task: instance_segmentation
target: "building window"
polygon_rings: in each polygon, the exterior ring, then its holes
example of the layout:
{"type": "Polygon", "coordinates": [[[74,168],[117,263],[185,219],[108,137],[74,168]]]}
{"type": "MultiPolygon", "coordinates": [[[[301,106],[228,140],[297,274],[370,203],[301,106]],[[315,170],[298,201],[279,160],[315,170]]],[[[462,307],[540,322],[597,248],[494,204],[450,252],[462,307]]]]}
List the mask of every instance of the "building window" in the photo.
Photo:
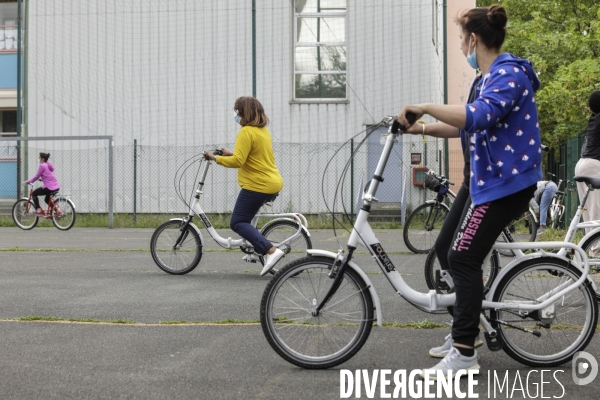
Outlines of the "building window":
{"type": "Polygon", "coordinates": [[[346,0],[295,0],[294,23],[294,98],[302,100],[307,99],[346,99],[346,48],[346,0]]]}
{"type": "Polygon", "coordinates": [[[0,1],[0,52],[16,52],[17,48],[17,14],[18,16],[17,2],[6,2],[0,1]]]}
{"type": "Polygon", "coordinates": [[[14,135],[17,131],[17,114],[16,110],[0,110],[0,136],[3,135],[10,134],[14,135]]]}

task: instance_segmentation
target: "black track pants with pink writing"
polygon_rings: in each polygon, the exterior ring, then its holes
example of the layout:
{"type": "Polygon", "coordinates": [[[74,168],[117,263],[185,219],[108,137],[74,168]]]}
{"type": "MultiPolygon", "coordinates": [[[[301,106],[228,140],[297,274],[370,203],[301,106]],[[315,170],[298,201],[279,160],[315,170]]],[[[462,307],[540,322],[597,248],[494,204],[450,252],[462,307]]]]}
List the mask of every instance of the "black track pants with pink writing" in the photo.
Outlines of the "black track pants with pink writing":
{"type": "Polygon", "coordinates": [[[448,262],[455,286],[456,298],[453,315],[452,336],[455,342],[472,347],[479,331],[479,316],[481,312],[481,303],[483,296],[482,269],[484,260],[504,228],[515,218],[526,211],[528,204],[534,193],[536,184],[521,191],[498,200],[483,204],[474,207],[470,201],[465,204],[460,224],[455,231],[451,246],[448,252],[448,262]]]}

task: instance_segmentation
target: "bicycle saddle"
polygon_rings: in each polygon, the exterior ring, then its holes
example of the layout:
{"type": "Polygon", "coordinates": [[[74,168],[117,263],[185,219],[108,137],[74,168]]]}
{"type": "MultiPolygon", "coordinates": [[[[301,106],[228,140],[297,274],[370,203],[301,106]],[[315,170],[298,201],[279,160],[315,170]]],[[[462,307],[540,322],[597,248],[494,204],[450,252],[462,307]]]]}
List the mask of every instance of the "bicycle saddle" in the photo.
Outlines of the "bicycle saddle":
{"type": "Polygon", "coordinates": [[[579,175],[572,178],[576,181],[585,183],[589,185],[593,188],[596,189],[600,189],[600,175],[594,176],[583,176],[579,175]]]}
{"type": "Polygon", "coordinates": [[[51,195],[56,195],[59,191],[61,189],[57,189],[52,191],[48,194],[50,195],[53,196],[51,195]]]}

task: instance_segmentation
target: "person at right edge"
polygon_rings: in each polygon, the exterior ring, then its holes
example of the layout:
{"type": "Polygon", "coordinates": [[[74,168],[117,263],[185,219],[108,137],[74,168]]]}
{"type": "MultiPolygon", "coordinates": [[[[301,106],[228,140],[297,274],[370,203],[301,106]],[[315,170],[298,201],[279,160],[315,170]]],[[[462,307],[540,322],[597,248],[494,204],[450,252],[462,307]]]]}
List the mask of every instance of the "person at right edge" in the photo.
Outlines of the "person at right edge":
{"type": "Polygon", "coordinates": [[[440,263],[450,270],[455,287],[456,299],[453,309],[452,333],[442,348],[448,348],[443,359],[432,368],[424,369],[421,374],[435,380],[440,369],[446,375],[450,369],[453,375],[460,370],[480,368],[475,346],[478,335],[483,295],[482,266],[485,258],[503,229],[511,221],[526,210],[541,177],[541,140],[534,91],[539,88],[540,83],[530,62],[508,53],[499,53],[506,34],[507,14],[502,6],[494,5],[490,7],[471,9],[461,14],[456,21],[461,28],[461,49],[471,67],[480,71],[472,85],[473,96],[466,105],[444,105],[428,103],[404,106],[398,116],[399,122],[407,127],[406,132],[447,138],[461,137],[464,150],[468,151],[470,167],[464,176],[470,187],[462,186],[438,237],[435,247],[440,263]],[[427,114],[441,122],[425,126],[407,120],[406,116],[410,112],[418,119],[427,114]]]}
{"type": "MultiPolygon", "coordinates": [[[[592,113],[588,121],[587,129],[584,143],[582,147],[581,158],[577,163],[575,169],[575,175],[591,176],[600,175],[600,91],[594,91],[587,100],[592,113]]],[[[590,191],[583,213],[584,221],[600,220],[600,190],[590,191]]],[[[600,240],[593,245],[587,257],[600,258],[600,240]]],[[[577,186],[580,203],[584,196],[586,189],[586,184],[578,181],[577,186]]],[[[586,228],[586,234],[593,229],[591,228],[586,228]]]]}

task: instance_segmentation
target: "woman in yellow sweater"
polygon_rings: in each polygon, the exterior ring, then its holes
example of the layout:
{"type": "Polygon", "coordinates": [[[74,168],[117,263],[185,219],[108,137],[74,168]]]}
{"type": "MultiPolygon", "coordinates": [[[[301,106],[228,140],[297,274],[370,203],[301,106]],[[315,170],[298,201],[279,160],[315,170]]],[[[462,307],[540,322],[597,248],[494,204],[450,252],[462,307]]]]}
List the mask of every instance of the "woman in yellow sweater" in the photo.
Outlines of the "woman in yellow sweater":
{"type": "Polygon", "coordinates": [[[204,153],[206,157],[225,167],[238,169],[238,183],[242,189],[239,194],[231,217],[230,226],[232,230],[250,242],[258,253],[264,255],[264,266],[261,272],[261,276],[269,272],[284,254],[280,249],[274,247],[255,227],[251,225],[251,221],[263,205],[283,188],[283,180],[276,166],[270,133],[266,126],[269,121],[260,102],[252,97],[240,97],[235,101],[234,110],[234,120],[242,126],[237,136],[233,153],[228,148],[222,148],[223,156],[215,156],[210,150],[204,153]]]}

